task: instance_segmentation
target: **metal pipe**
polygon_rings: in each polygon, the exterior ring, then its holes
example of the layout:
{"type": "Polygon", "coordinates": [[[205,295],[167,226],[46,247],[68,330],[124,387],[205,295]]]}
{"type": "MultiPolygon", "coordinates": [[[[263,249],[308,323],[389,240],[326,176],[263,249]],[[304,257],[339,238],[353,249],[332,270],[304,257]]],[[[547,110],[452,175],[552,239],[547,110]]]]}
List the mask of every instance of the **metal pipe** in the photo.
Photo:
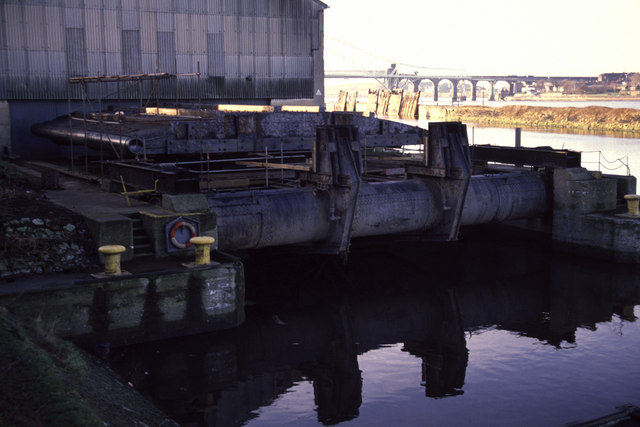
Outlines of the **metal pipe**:
{"type": "Polygon", "coordinates": [[[540,175],[534,172],[510,172],[512,173],[472,176],[462,212],[461,225],[482,224],[492,222],[498,222],[515,219],[539,217],[549,211],[549,204],[545,185],[540,175]]]}
{"type": "MultiPolygon", "coordinates": [[[[218,243],[221,250],[232,250],[317,242],[328,239],[336,217],[332,218],[329,192],[303,188],[260,191],[249,191],[208,196],[208,202],[211,210],[216,213],[218,229],[218,243]]],[[[361,184],[352,226],[352,237],[359,237],[390,234],[429,229],[440,220],[442,207],[439,188],[433,183],[417,179],[413,180],[366,184],[361,184]]]]}
{"type": "MultiPolygon", "coordinates": [[[[212,194],[207,197],[208,204],[217,217],[219,249],[224,250],[235,250],[327,241],[341,212],[331,213],[331,200],[329,192],[306,187],[301,188],[235,192],[227,194],[212,194]]],[[[360,237],[426,231],[434,227],[441,221],[444,209],[439,185],[436,180],[410,179],[411,180],[373,183],[361,183],[351,230],[351,237],[360,237]]],[[[546,190],[539,174],[526,172],[472,177],[460,222],[465,225],[539,216],[548,210],[546,190]]]]}
{"type": "Polygon", "coordinates": [[[111,145],[114,149],[122,144],[131,154],[142,154],[144,149],[142,141],[136,137],[115,135],[103,133],[98,131],[76,129],[66,129],[57,125],[50,125],[46,123],[32,125],[31,131],[36,135],[48,138],[59,144],[85,145],[93,149],[98,150],[106,144],[111,145]]]}

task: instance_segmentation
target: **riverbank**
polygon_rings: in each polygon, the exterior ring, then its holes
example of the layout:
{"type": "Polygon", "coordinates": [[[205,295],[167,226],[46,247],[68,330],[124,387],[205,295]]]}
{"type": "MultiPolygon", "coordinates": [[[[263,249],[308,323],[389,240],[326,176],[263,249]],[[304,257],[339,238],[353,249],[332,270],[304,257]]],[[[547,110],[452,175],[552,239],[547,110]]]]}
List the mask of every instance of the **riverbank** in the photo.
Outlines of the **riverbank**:
{"type": "MultiPolygon", "coordinates": [[[[50,425],[81,426],[126,425],[177,425],[134,389],[135,385],[124,384],[104,361],[57,337],[53,332],[55,326],[44,321],[39,312],[30,310],[31,321],[27,324],[18,320],[4,306],[0,306],[0,425],[15,426],[50,425]]],[[[40,280],[47,275],[97,270],[98,260],[90,247],[95,246],[80,216],[49,202],[37,183],[30,181],[16,171],[3,164],[0,168],[0,195],[4,203],[0,206],[1,233],[0,242],[0,284],[11,283],[18,279],[33,281],[40,280]]]]}
{"type": "Polygon", "coordinates": [[[560,128],[599,131],[640,133],[640,110],[627,108],[587,107],[550,107],[523,105],[506,105],[502,107],[467,106],[433,106],[421,105],[419,109],[419,118],[431,121],[459,121],[487,125],[510,126],[540,128],[560,128]]]}
{"type": "Polygon", "coordinates": [[[178,426],[133,388],[131,384],[124,384],[105,362],[78,349],[74,345],[55,336],[35,318],[32,325],[20,324],[4,308],[0,307],[0,401],[0,425],[15,426],[51,425],[78,426],[135,425],[178,426]]]}
{"type": "Polygon", "coordinates": [[[506,97],[504,101],[522,101],[533,102],[537,101],[542,102],[554,101],[563,102],[577,102],[600,101],[640,101],[640,92],[636,91],[630,91],[632,92],[622,93],[618,92],[595,94],[566,94],[554,92],[545,92],[536,95],[521,93],[506,97]]]}

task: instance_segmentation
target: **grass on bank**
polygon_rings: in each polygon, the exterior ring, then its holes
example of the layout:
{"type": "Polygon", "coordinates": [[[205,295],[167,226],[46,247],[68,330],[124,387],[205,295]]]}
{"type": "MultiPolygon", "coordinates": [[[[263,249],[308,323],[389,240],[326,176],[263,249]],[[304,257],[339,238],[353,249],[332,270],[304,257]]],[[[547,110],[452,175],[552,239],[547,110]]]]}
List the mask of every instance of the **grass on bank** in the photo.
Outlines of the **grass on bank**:
{"type": "Polygon", "coordinates": [[[101,426],[102,422],[98,419],[76,391],[67,385],[63,379],[63,374],[80,379],[88,374],[86,364],[79,352],[70,344],[56,339],[44,333],[35,332],[39,342],[34,341],[32,333],[28,334],[21,326],[10,319],[5,312],[0,312],[0,378],[0,425],[24,426],[53,425],[76,426],[101,426]]]}
{"type": "Polygon", "coordinates": [[[600,131],[633,132],[640,133],[640,110],[625,108],[613,108],[592,106],[588,107],[545,107],[522,105],[508,105],[501,107],[464,106],[456,107],[440,107],[445,109],[446,120],[470,122],[481,124],[494,125],[498,124],[503,125],[549,128],[568,128],[600,131]]]}

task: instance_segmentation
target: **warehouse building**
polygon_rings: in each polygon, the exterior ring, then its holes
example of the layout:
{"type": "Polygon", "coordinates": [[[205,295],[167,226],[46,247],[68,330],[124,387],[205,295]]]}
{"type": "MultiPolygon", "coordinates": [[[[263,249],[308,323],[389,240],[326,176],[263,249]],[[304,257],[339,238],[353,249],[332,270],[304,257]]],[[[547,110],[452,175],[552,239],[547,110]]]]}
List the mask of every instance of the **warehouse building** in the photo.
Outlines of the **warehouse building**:
{"type": "Polygon", "coordinates": [[[166,105],[178,102],[237,103],[267,105],[283,101],[324,106],[323,13],[327,6],[319,0],[3,0],[0,5],[0,147],[4,153],[26,157],[45,157],[58,150],[47,141],[34,136],[29,131],[31,125],[74,111],[143,106],[155,101],[166,105]],[[126,76],[147,74],[148,78],[118,81],[105,79],[88,85],[70,84],[69,78],[92,76],[126,76]]]}

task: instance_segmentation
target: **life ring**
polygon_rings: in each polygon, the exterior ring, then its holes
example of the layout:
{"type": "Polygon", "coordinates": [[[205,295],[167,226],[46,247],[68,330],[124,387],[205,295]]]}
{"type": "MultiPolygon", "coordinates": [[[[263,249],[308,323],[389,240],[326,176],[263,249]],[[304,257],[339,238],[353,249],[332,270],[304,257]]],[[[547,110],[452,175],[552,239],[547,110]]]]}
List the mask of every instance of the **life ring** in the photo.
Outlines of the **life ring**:
{"type": "Polygon", "coordinates": [[[177,248],[184,249],[189,247],[193,244],[190,242],[190,238],[198,236],[194,225],[188,222],[179,221],[174,224],[169,233],[170,243],[177,248]],[[176,234],[177,230],[181,229],[182,227],[186,228],[190,232],[190,236],[189,240],[185,243],[179,242],[176,238],[176,234]]]}

